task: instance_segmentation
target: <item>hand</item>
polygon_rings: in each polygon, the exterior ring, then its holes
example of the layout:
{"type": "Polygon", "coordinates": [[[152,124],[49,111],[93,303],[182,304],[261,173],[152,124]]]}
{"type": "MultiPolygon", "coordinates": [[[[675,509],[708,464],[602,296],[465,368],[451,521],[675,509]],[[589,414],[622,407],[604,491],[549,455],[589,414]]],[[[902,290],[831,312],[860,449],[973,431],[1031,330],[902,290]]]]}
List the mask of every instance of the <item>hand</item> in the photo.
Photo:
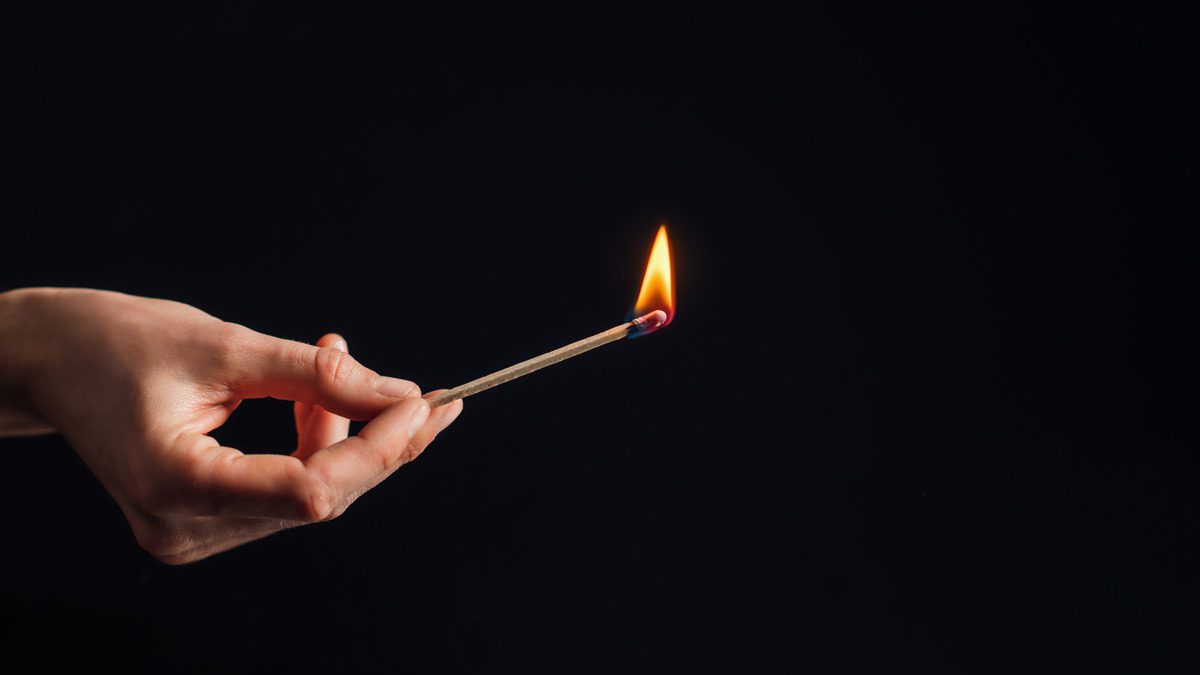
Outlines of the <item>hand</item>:
{"type": "Polygon", "coordinates": [[[140,545],[161,561],[174,564],[194,561],[286,528],[336,518],[359,496],[415,457],[461,412],[461,401],[431,411],[414,383],[377,374],[353,360],[340,336],[326,335],[314,346],[272,337],[218,319],[182,303],[83,289],[26,289],[0,294],[0,434],[58,430],[71,443],[122,509],[140,545]],[[219,443],[207,434],[224,423],[243,399],[267,397],[294,401],[299,446],[289,455],[247,455],[219,443]],[[356,436],[347,438],[350,420],[370,420],[356,436]]]}

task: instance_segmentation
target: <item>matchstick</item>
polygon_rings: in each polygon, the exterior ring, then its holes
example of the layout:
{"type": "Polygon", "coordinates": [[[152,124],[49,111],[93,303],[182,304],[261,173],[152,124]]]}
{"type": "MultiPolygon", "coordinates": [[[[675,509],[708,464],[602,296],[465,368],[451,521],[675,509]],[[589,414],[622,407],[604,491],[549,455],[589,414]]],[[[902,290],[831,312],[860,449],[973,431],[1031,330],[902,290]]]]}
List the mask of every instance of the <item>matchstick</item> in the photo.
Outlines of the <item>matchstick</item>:
{"type": "Polygon", "coordinates": [[[656,310],[635,319],[597,334],[516,364],[441,393],[428,400],[429,407],[435,408],[493,387],[607,344],[633,335],[645,333],[655,330],[665,324],[668,317],[665,311],[656,310]]]}

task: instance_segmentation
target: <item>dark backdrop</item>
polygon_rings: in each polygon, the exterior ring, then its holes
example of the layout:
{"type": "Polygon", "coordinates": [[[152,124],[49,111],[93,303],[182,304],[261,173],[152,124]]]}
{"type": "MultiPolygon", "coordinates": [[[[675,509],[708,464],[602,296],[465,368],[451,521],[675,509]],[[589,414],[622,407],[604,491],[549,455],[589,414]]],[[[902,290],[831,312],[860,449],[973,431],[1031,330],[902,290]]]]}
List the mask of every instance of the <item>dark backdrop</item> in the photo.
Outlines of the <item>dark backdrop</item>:
{"type": "MultiPolygon", "coordinates": [[[[336,10],[213,3],[194,9],[42,8],[19,18],[18,77],[9,84],[17,193],[0,252],[0,286],[81,285],[176,299],[271,334],[308,341],[336,329],[366,365],[434,387],[449,386],[617,323],[631,304],[656,225],[670,224],[679,306],[676,323],[655,337],[614,346],[476,398],[429,452],[360,500],[340,521],[288,532],[186,568],[163,567],[139,550],[114,504],[59,437],[3,441],[3,456],[5,657],[49,664],[74,655],[144,671],[673,672],[1192,672],[1200,665],[1197,573],[1196,274],[1196,24],[1174,7],[1045,11],[1038,2],[986,8],[809,3],[786,14],[670,7],[336,10]]],[[[288,404],[265,400],[244,405],[221,439],[248,449],[286,451],[292,441],[288,404]]]]}

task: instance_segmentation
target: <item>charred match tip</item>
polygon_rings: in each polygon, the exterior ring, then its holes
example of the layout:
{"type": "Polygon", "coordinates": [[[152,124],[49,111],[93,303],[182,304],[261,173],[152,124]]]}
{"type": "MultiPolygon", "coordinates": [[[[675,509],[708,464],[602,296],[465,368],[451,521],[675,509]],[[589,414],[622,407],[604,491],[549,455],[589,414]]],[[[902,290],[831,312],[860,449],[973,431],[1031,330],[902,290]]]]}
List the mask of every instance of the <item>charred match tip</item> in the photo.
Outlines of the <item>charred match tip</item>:
{"type": "Polygon", "coordinates": [[[633,328],[636,333],[643,334],[651,332],[665,325],[668,317],[665,311],[661,310],[656,310],[633,320],[633,328]]]}

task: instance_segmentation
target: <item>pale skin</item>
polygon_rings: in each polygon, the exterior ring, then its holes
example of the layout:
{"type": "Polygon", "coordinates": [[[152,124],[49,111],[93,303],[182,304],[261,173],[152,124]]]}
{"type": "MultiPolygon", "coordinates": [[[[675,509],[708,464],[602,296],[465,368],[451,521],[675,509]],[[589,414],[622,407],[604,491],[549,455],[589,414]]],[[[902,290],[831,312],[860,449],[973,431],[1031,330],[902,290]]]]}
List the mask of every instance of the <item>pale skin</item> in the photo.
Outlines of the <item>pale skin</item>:
{"type": "Polygon", "coordinates": [[[190,563],[290,527],[334,519],[356,499],[420,453],[462,412],[461,400],[431,411],[415,383],[378,374],[350,357],[343,338],[329,333],[313,345],[272,337],[219,319],[181,303],[96,290],[39,288],[0,292],[0,436],[60,432],[77,451],[123,511],[139,544],[157,559],[170,564],[190,563]],[[268,397],[293,401],[298,443],[291,454],[247,454],[220,444],[209,434],[228,419],[243,399],[268,397]],[[368,421],[356,436],[348,436],[350,420],[368,421]]]}

